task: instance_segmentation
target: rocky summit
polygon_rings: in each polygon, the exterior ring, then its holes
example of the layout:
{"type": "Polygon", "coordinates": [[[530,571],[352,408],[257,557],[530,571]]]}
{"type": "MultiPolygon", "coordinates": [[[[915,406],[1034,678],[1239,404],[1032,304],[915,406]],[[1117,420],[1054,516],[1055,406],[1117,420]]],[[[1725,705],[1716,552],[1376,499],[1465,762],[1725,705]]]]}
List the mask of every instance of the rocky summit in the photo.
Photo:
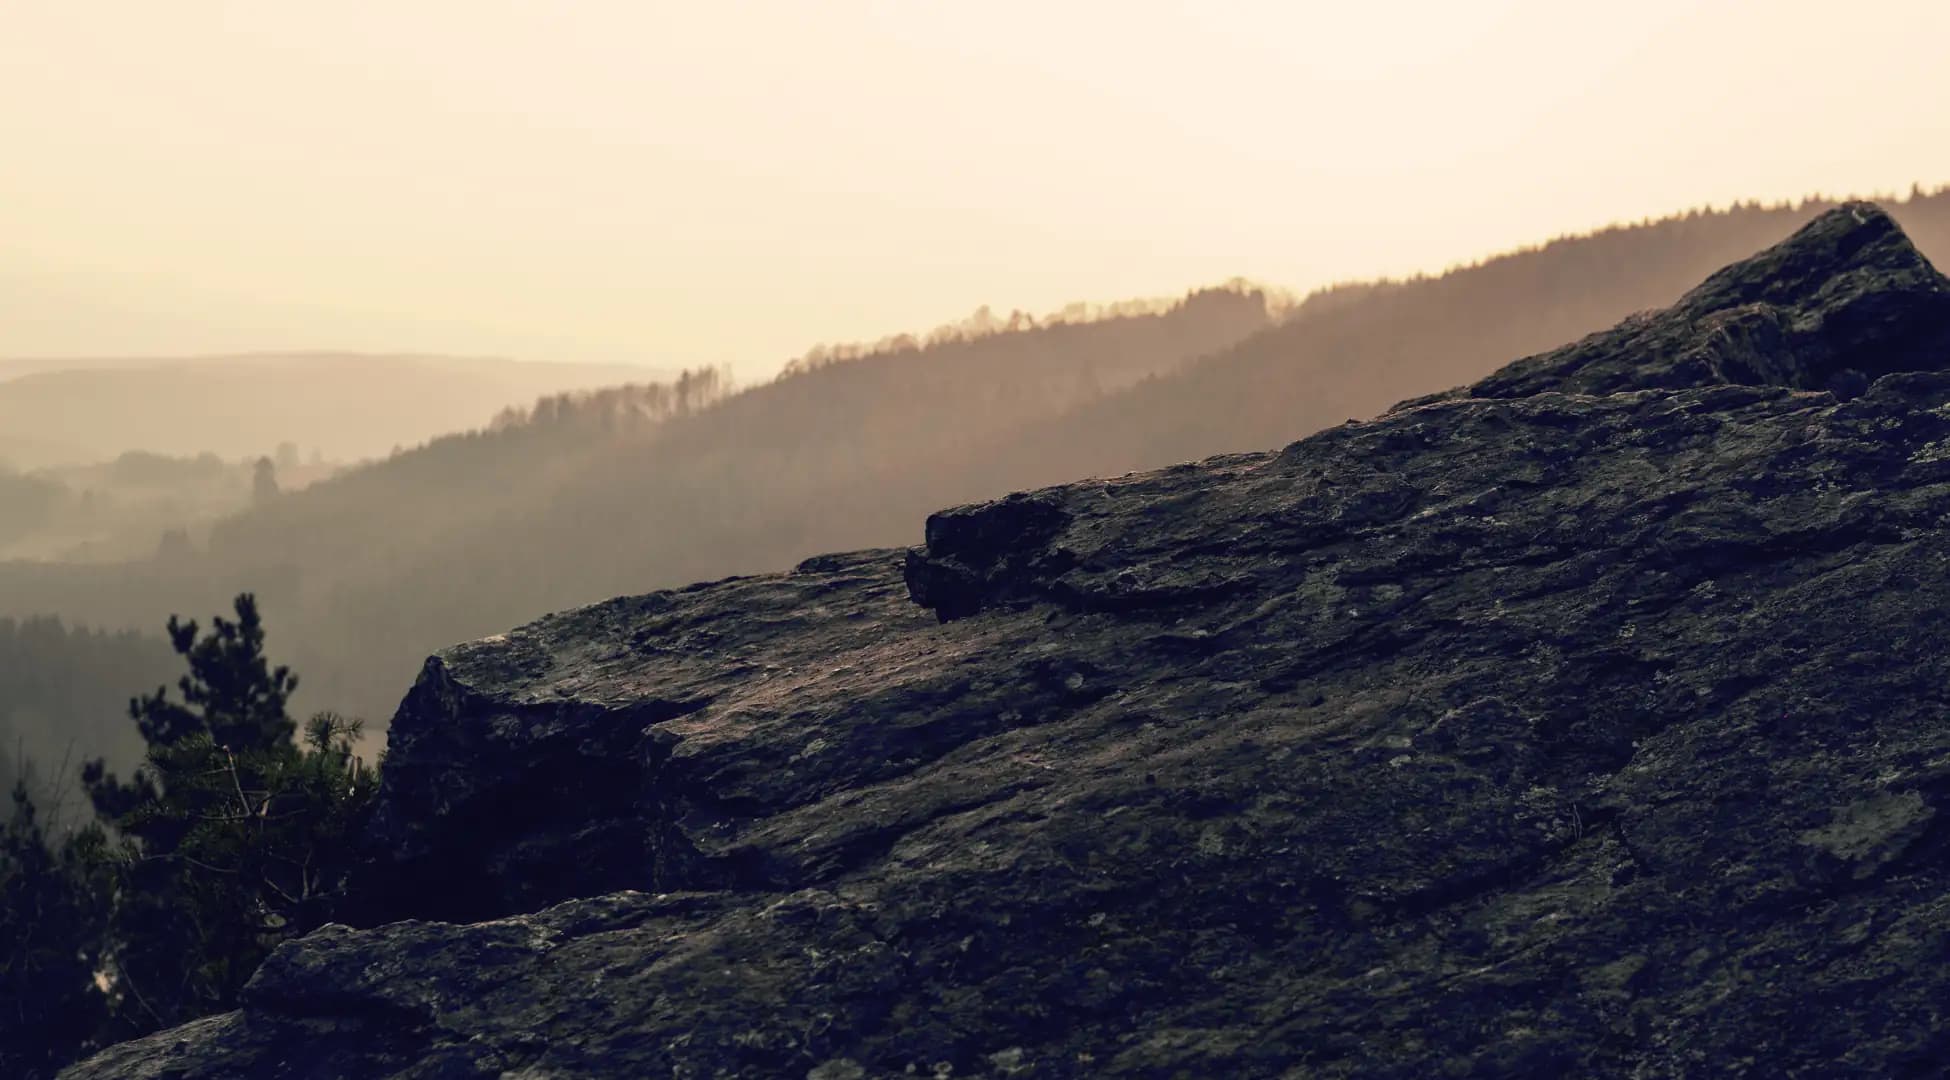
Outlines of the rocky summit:
{"type": "Polygon", "coordinates": [[[600,603],[434,656],[397,713],[355,928],[334,925],[280,947],[250,982],[242,1009],[108,1050],[66,1074],[74,1080],[192,1078],[1082,1077],[1941,1076],[1950,1056],[1950,287],[1876,207],[1854,203],[1710,280],[1674,306],[1458,389],[1262,453],[1028,493],[934,515],[921,548],[818,557],[792,571],[600,603]]]}

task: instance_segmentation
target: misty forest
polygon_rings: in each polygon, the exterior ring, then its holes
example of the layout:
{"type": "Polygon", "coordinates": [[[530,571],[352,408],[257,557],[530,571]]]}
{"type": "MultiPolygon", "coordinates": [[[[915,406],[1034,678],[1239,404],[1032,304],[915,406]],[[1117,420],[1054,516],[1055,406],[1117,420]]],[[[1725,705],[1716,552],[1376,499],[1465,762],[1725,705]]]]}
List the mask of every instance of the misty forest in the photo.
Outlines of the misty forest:
{"type": "MultiPolygon", "coordinates": [[[[569,702],[587,689],[561,670],[565,656],[582,656],[598,681],[630,650],[660,648],[613,626],[623,597],[646,598],[627,615],[700,655],[722,655],[726,669],[807,673],[828,663],[786,634],[813,610],[858,633],[903,620],[839,591],[782,599],[767,593],[798,577],[720,581],[792,570],[859,585],[871,597],[880,572],[826,553],[917,546],[905,579],[930,627],[1008,603],[1050,603],[1050,625],[1249,591],[1226,567],[1193,573],[1203,550],[1187,539],[1182,562],[1144,563],[1117,579],[1054,582],[1044,555],[969,554],[1001,537],[1063,535],[1085,572],[1108,533],[1077,524],[1111,512],[1021,499],[963,517],[935,512],[1087,478],[1105,478],[1104,495],[1151,507],[1129,544],[1165,544],[1186,508],[1221,496],[1167,488],[1181,463],[1285,447],[1322,432],[1311,446],[1327,446],[1345,422],[1379,417],[1397,403],[1484,380],[1518,357],[1561,357],[1565,348],[1586,348],[1579,364],[1601,364],[1606,333],[1626,333],[1636,316],[1672,306],[1718,271],[1779,243],[1842,204],[1814,197],[1791,205],[1739,204],[1563,237],[1434,274],[1399,280],[1353,281],[1301,295],[1240,279],[1195,289],[1176,299],[1074,306],[1048,314],[979,312],[960,323],[868,343],[814,345],[766,381],[743,383],[712,363],[658,372],[624,366],[528,364],[456,357],[314,353],[159,360],[102,360],[76,365],[0,360],[0,780],[14,796],[0,861],[4,965],[0,967],[0,1075],[39,1078],[98,1050],[217,1013],[252,1017],[259,1008],[308,1008],[299,979],[330,980],[331,956],[278,948],[305,935],[325,951],[342,931],[326,924],[378,925],[391,916],[422,914],[459,921],[519,915],[621,886],[608,878],[554,891],[533,883],[574,877],[584,859],[550,848],[572,811],[550,801],[571,776],[581,799],[613,816],[574,833],[593,875],[606,859],[658,868],[654,881],[697,893],[688,909],[635,898],[534,931],[570,940],[594,927],[699,926],[722,917],[713,889],[778,891],[794,940],[861,951],[827,992],[835,1003],[797,1051],[723,1050],[745,1075],[880,1076],[820,1064],[858,1055],[815,1046],[822,1031],[852,1026],[863,1047],[909,1021],[942,1062],[976,1057],[1008,1075],[1011,1046],[1063,1045],[1074,1075],[1093,1074],[1075,1062],[1102,1052],[1057,1031],[1076,1020],[988,1020],[1016,1041],[977,1048],[972,1035],[915,1018],[867,1022],[853,983],[871,963],[872,918],[835,892],[793,892],[805,882],[828,883],[897,851],[904,874],[940,855],[849,829],[827,796],[842,789],[866,804],[914,770],[939,767],[953,812],[979,815],[995,796],[957,788],[969,734],[912,730],[882,743],[835,728],[828,741],[856,738],[856,762],[818,766],[819,784],[804,778],[814,743],[741,759],[697,733],[662,751],[602,742],[603,754],[689,754],[699,788],[657,796],[690,806],[695,820],[719,822],[723,840],[631,839],[616,831],[641,799],[634,787],[611,789],[602,770],[581,773],[598,742],[502,751],[548,767],[489,798],[459,780],[442,797],[477,817],[446,821],[447,804],[424,811],[458,836],[463,828],[526,838],[476,865],[440,861],[444,832],[412,822],[405,794],[373,802],[382,776],[440,779],[449,765],[428,750],[436,716],[531,716],[552,693],[569,702]],[[466,910],[414,909],[407,884],[361,887],[380,834],[412,854],[387,872],[394,883],[449,881],[479,904],[466,910]],[[723,622],[703,607],[713,589],[741,595],[738,619],[723,622]],[[728,823],[742,814],[797,839],[793,848],[728,823]],[[504,817],[511,802],[534,810],[520,822],[504,817]],[[388,743],[389,723],[421,723],[388,743]],[[533,680],[480,689],[491,669],[496,678],[533,680]],[[887,772],[859,763],[884,759],[907,763],[887,772]],[[544,616],[559,621],[499,637],[544,616]]],[[[1575,770],[1605,768],[1632,738],[1652,739],[1651,728],[1629,736],[1599,733],[1596,712],[1563,718],[1545,750],[1458,748],[1453,753],[1518,791],[1509,818],[1547,838],[1552,859],[1592,835],[1618,836],[1619,805],[1596,796],[1562,794],[1575,770]]],[[[1290,872],[1311,911],[1332,909],[1338,926],[1370,926],[1450,904],[1459,886],[1435,863],[1383,869],[1348,854],[1344,865],[1290,872]]],[[[1113,659],[1075,660],[1052,644],[1045,658],[996,679],[1023,687],[1021,697],[954,707],[1032,725],[1116,698],[1137,676],[1118,675],[1113,659]]],[[[1167,791],[1178,765],[1146,765],[1150,812],[1176,814],[1186,857],[1216,859],[1264,840],[1246,818],[1224,819],[1235,798],[1223,777],[1167,791]]],[[[1062,991],[1098,1019],[1153,1007],[1179,974],[1172,959],[1127,943],[1102,947],[1140,949],[1129,969],[1086,968],[1062,991]]],[[[1661,693],[1684,673],[1667,661],[1631,654],[1630,626],[1647,626],[1666,605],[1703,602],[1647,599],[1635,621],[1611,632],[1611,652],[1579,694],[1661,693]]],[[[1350,612],[1395,604],[1406,570],[1355,566],[1370,554],[1348,554],[1345,570],[1290,587],[1350,612]]],[[[1216,1001],[1240,992],[1227,974],[1251,967],[1226,935],[1263,942],[1315,932],[1292,924],[1247,925],[1239,917],[1195,932],[1216,1001]]],[[[1881,203],[1923,255],[1950,266],[1950,190],[1920,190],[1881,203]]],[[[1132,656],[1206,657],[1222,667],[1235,638],[1264,614],[1206,632],[1163,620],[1127,645],[1132,656]]],[[[1866,804],[1843,824],[1801,823],[1804,833],[1854,827],[1870,848],[1902,829],[1922,830],[1928,813],[1900,792],[1866,804]]],[[[1023,929],[1051,950],[1085,948],[1083,934],[1123,934],[1112,895],[1077,886],[1077,929],[1023,929]]],[[[1154,1046],[1156,1073],[1120,1064],[1128,1075],[1264,1075],[1269,1062],[1252,1059],[1242,1039],[1224,1056],[1194,1060],[1154,1046]]],[[[1469,740],[1468,723],[1535,733],[1486,684],[1448,712],[1440,738],[1469,740]]],[[[632,733],[646,723],[682,723],[726,691],[675,683],[632,714],[632,733]]],[[[1314,676],[1298,660],[1245,674],[1186,667],[1227,686],[1251,683],[1312,701],[1314,676]]],[[[985,942],[1007,904],[930,916],[925,935],[985,942]]],[[[1020,785],[1072,752],[1091,762],[1092,745],[1013,746],[1005,785],[1020,785]]],[[[989,685],[974,668],[957,689],[856,686],[864,709],[888,709],[904,693],[934,703],[989,685]]],[[[1644,987],[1653,961],[1620,959],[1590,1000],[1617,993],[1616,1031],[1633,1025],[1626,987],[1644,987]]],[[[1432,811],[1420,822],[1465,855],[1503,842],[1497,826],[1463,826],[1432,811]]],[[[1067,844],[1060,819],[1050,819],[1044,874],[1081,873],[1097,856],[1067,844]]],[[[977,946],[958,969],[941,968],[928,978],[987,980],[988,993],[1031,975],[985,967],[977,946]]],[[[1544,1075],[1568,1059],[1543,1052],[1496,1060],[1467,1075],[1544,1075]]],[[[1318,839],[1392,828],[1364,818],[1366,803],[1341,808],[1346,818],[1308,820],[1318,839]]],[[[1351,500],[1343,516],[1311,525],[1310,544],[1331,546],[1368,520],[1351,500]]],[[[1453,930],[1478,936],[1451,973],[1490,962],[1509,927],[1453,930]]],[[[1417,649],[1407,622],[1357,643],[1364,657],[1417,649]]],[[[785,705],[755,697],[717,722],[785,723],[785,705]]],[[[1163,739],[1175,721],[1157,696],[1148,717],[1128,719],[1132,739],[1163,739]]],[[[496,1064],[450,1075],[585,1075],[571,1072],[517,1072],[522,1054],[497,1051],[496,1064]]],[[[1245,483],[1246,459],[1218,458],[1211,491],[1245,483]]],[[[1746,348],[1766,333],[1736,327],[1700,349],[1746,348]]],[[[1358,1061],[1337,1034],[1316,1031],[1323,1060],[1358,1061]]],[[[1385,962],[1318,946],[1335,972],[1385,962]]],[[[1322,452],[1299,483],[1328,486],[1337,467],[1322,452]]],[[[814,710],[831,690],[794,682],[776,695],[803,694],[814,710]]],[[[83,1076],[161,1076],[112,1061],[83,1076]]],[[[1592,619],[1607,620],[1637,583],[1594,605],[1592,619]]],[[[1732,672],[1698,692],[1717,701],[1743,676],[1732,672]]],[[[1249,540],[1291,520],[1269,516],[1238,533],[1249,540]]],[[[888,671],[931,662],[902,655],[875,654],[888,671]]],[[[1542,618],[1513,590],[1508,619],[1542,618]]],[[[1350,698],[1378,710],[1385,691],[1365,685],[1350,698]]],[[[1551,484],[1561,465],[1538,458],[1535,485],[1551,484]]],[[[1792,724],[1814,706],[1784,702],[1778,724],[1792,724]]],[[[232,1032],[211,1045],[252,1047],[252,1034],[232,1032]]],[[[893,822],[911,810],[891,800],[874,812],[893,822]]],[[[1017,825],[1000,815],[983,826],[1002,838],[1017,825]]],[[[1850,867],[1849,841],[1819,839],[1850,867]]],[[[923,918],[889,900],[888,922],[923,918]]],[[[1732,558],[1702,539],[1694,559],[1732,558]]],[[[1542,864],[1523,853],[1495,873],[1542,864]]],[[[796,975],[778,974],[782,995],[798,994],[796,975]]],[[[1568,887],[1552,903],[1569,910],[1581,902],[1568,887]]],[[[1896,537],[1904,526],[1892,515],[1875,526],[1896,537]]],[[[1701,536],[1736,527],[1702,518],[1701,536]]],[[[925,906],[918,883],[897,902],[925,906]]],[[[362,986],[330,991],[356,997],[384,992],[362,986]]],[[[485,938],[458,948],[514,949],[485,938]]],[[[1564,673],[1552,694],[1586,676],[1564,673]]],[[[1103,530],[1125,530],[1124,519],[1105,517],[1103,530]]],[[[1022,994],[1058,994],[1025,981],[1022,994]]],[[[1926,769],[1922,750],[1902,768],[1926,769]]],[[[417,939],[388,946],[412,955],[417,939]]],[[[1675,440],[1714,437],[1703,427],[1675,440]]],[[[1370,453],[1407,453],[1391,442],[1370,453]]],[[[1404,457],[1404,476],[1423,466],[1404,457]]],[[[1569,663],[1554,653],[1536,664],[1569,663]]],[[[1942,839],[1919,840],[1940,854],[1942,839]]],[[[1197,1018],[1176,1019],[1188,1033],[1197,1018]]]]}
{"type": "MultiPolygon", "coordinates": [[[[649,383],[567,391],[480,412],[467,428],[364,459],[314,457],[320,434],[264,431],[255,445],[239,445],[221,416],[252,417],[314,394],[315,360],[289,382],[268,373],[251,401],[229,401],[174,428],[172,453],[128,446],[99,462],[0,467],[0,617],[56,617],[72,628],[157,635],[165,618],[220,610],[238,592],[256,593],[274,628],[277,656],[304,675],[301,707],[367,717],[377,736],[423,657],[443,646],[501,631],[539,613],[697,581],[776,570],[822,552],[911,543],[933,510],[1084,476],[1110,476],[1224,453],[1269,448],[1456,384],[1674,299],[1717,267],[1776,241],[1832,204],[1702,211],[1555,241],[1427,278],[1338,285],[1298,300],[1236,281],[1169,302],[1074,308],[1047,316],[979,314],[960,325],[860,346],[814,346],[773,381],[740,389],[712,368],[649,383]],[[199,430],[219,449],[189,449],[199,430]]],[[[65,417],[73,440],[109,446],[127,423],[112,411],[95,431],[87,391],[56,405],[43,386],[0,382],[0,416],[12,415],[14,394],[34,397],[18,410],[65,417]]],[[[1889,206],[1923,252],[1950,259],[1950,192],[1914,194],[1889,206]]],[[[102,720],[64,712],[8,728],[38,761],[102,720]]],[[[355,361],[335,395],[347,428],[367,422],[357,392],[369,380],[355,361]]],[[[432,382],[417,390],[371,387],[377,400],[441,400],[432,382]]],[[[89,738],[75,748],[82,756],[116,751],[89,738]]]]}

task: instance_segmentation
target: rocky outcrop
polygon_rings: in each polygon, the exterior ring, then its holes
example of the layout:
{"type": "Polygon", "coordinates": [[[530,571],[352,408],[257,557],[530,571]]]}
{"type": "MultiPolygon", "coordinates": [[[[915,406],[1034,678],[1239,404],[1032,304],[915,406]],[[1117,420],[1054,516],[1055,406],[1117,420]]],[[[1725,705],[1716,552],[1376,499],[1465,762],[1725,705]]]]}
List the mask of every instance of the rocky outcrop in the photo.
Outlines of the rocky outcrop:
{"type": "Polygon", "coordinates": [[[823,557],[781,576],[737,579],[567,612],[433,658],[394,721],[363,931],[333,926],[280,948],[249,984],[243,1010],[112,1049],[69,1074],[82,1078],[354,1077],[1433,1076],[1934,1076],[1950,1058],[1950,625],[1950,290],[1874,207],[1853,204],[1709,282],[1670,311],[1285,449],[1023,495],[935,515],[921,549],[823,557]]]}
{"type": "Polygon", "coordinates": [[[1950,349],[1950,289],[1886,214],[1869,204],[1851,204],[1816,219],[1789,242],[1714,275],[1667,311],[1630,320],[1615,329],[1555,351],[1514,363],[1472,386],[1441,397],[1510,398],[1543,392],[1612,393],[1635,389],[1670,389],[1727,384],[1827,389],[1846,399],[1861,394],[1871,379],[1891,373],[1937,369],[1950,349]]]}

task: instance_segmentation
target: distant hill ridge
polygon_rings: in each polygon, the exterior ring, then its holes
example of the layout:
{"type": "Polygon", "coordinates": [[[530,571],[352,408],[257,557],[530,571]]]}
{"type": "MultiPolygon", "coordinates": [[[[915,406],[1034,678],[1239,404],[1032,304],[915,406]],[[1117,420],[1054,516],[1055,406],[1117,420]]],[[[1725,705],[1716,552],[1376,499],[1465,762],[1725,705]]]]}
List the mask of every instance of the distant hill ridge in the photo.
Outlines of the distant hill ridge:
{"type": "MultiPolygon", "coordinates": [[[[1345,298],[1330,290],[1309,297],[1284,321],[1194,366],[1144,383],[1022,437],[1014,449],[1020,462],[1056,458],[1093,473],[1117,472],[1284,443],[1326,426],[1374,414],[1397,401],[1480,379],[1510,359],[1549,349],[1638,312],[1665,306],[1716,269],[1765,248],[1841,202],[1817,197],[1792,204],[1747,203],[1721,210],[1701,209],[1525,247],[1436,275],[1353,285],[1345,298]]],[[[1925,256],[1950,266],[1950,186],[1882,204],[1925,256]]]]}
{"type": "Polygon", "coordinates": [[[0,360],[0,457],[22,467],[108,460],[129,449],[183,455],[211,451],[228,458],[267,453],[284,441],[338,460],[371,459],[450,431],[479,426],[505,407],[528,404],[543,395],[660,379],[675,373],[621,365],[563,364],[420,354],[288,352],[181,358],[104,358],[84,360],[0,360]]]}
{"type": "MultiPolygon", "coordinates": [[[[1090,475],[1110,475],[1228,452],[1274,447],[1398,402],[1480,379],[1511,358],[1537,353],[1673,300],[1716,269],[1778,241],[1831,204],[1706,210],[1549,243],[1425,279],[1340,286],[1281,311],[1251,287],[1204,291],[1164,311],[872,349],[718,399],[656,425],[625,430],[561,427],[548,436],[445,438],[224,522],[197,559],[103,568],[0,566],[0,614],[53,612],[93,625],[155,627],[168,612],[211,610],[238,588],[258,590],[313,703],[383,718],[416,656],[553,609],[682,582],[782,568],[816,552],[910,542],[930,509],[1090,475]]],[[[1950,259],[1950,189],[1888,204],[1923,253],[1950,259]]]]}
{"type": "Polygon", "coordinates": [[[247,352],[167,355],[101,355],[54,357],[0,357],[0,379],[31,373],[68,370],[135,369],[163,366],[192,366],[237,363],[276,363],[315,360],[329,361],[371,359],[472,363],[521,363],[515,358],[495,356],[470,356],[454,354],[375,352],[360,350],[300,349],[247,352]]]}

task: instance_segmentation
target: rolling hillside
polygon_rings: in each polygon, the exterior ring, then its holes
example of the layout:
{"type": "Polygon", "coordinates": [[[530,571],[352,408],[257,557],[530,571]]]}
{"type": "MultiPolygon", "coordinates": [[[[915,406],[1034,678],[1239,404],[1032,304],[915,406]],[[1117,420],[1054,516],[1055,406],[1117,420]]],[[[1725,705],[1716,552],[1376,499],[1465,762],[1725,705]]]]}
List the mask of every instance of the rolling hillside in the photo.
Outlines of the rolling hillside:
{"type": "MultiPolygon", "coordinates": [[[[1328,292],[1280,324],[1192,367],[1156,378],[1025,435],[1014,448],[1020,469],[1033,470],[1038,461],[1058,459],[1089,473],[1116,473],[1218,454],[1280,446],[1328,426],[1374,415],[1397,401],[1474,381],[1514,358],[1536,353],[1611,325],[1628,314],[1665,306],[1714,270],[1778,241],[1836,203],[1814,199],[1792,207],[1745,206],[1723,211],[1703,211],[1551,241],[1432,277],[1374,284],[1347,302],[1328,292]]],[[[1950,267],[1950,189],[1883,203],[1925,255],[1950,267]]]]}
{"type": "MultiPolygon", "coordinates": [[[[277,653],[306,675],[305,706],[342,708],[383,721],[418,658],[438,647],[582,602],[732,574],[776,569],[821,551],[918,542],[917,524],[933,509],[1084,475],[1106,475],[1234,450],[1276,447],[1407,398],[1477,379],[1505,362],[1669,302],[1713,269],[1784,238],[1826,204],[1697,213],[1560,240],[1429,278],[1349,286],[1316,295],[1276,321],[1262,293],[1238,288],[1196,293],[1169,310],[858,349],[727,397],[717,384],[692,383],[691,398],[651,419],[626,399],[586,397],[520,415],[497,430],[445,438],[221,522],[204,550],[179,559],[99,567],[0,565],[0,614],[52,612],[93,625],[155,627],[170,612],[207,613],[243,587],[263,594],[277,653]]],[[[1950,258],[1950,192],[1888,204],[1925,253],[1950,258]]]]}

